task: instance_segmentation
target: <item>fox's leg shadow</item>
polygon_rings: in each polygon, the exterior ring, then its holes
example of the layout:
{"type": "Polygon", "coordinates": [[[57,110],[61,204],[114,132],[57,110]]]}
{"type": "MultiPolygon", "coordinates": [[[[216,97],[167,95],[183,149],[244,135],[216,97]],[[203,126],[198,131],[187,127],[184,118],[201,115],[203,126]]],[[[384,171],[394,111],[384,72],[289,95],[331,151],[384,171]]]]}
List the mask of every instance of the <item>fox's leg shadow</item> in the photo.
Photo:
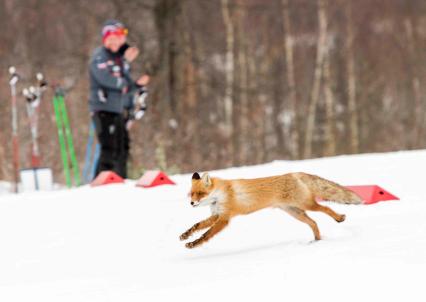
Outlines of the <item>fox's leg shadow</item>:
{"type": "Polygon", "coordinates": [[[207,228],[211,226],[219,219],[219,215],[212,215],[212,216],[195,224],[189,229],[183,233],[180,237],[180,240],[185,240],[191,236],[194,232],[207,228]]]}
{"type": "Polygon", "coordinates": [[[210,229],[203,234],[200,238],[186,244],[185,246],[188,248],[193,248],[198,246],[212,238],[215,235],[221,231],[228,225],[229,221],[229,219],[219,219],[210,229]]]}
{"type": "Polygon", "coordinates": [[[319,230],[317,225],[315,221],[308,216],[305,211],[295,207],[289,206],[281,207],[282,211],[283,210],[296,219],[304,223],[308,224],[311,228],[314,234],[315,238],[315,240],[320,240],[321,238],[319,230]]]}

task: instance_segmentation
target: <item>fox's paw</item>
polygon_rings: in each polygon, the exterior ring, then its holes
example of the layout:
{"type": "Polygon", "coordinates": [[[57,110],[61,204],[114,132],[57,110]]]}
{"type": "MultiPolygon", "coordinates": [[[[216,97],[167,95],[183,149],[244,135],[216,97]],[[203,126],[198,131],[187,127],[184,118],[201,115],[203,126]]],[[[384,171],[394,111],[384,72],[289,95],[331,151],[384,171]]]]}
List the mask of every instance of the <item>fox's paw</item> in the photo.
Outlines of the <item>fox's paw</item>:
{"type": "Polygon", "coordinates": [[[346,217],[346,215],[342,214],[343,215],[340,215],[338,219],[335,220],[340,223],[344,221],[345,221],[346,217]]]}
{"type": "Polygon", "coordinates": [[[200,242],[196,240],[195,241],[186,243],[185,246],[186,248],[191,249],[192,249],[200,245],[200,242]]]}
{"type": "Polygon", "coordinates": [[[179,238],[182,242],[183,241],[189,238],[189,233],[185,232],[186,233],[181,234],[179,238]]]}
{"type": "Polygon", "coordinates": [[[186,248],[191,249],[195,247],[195,246],[194,242],[188,242],[190,243],[186,243],[185,246],[186,248]]]}

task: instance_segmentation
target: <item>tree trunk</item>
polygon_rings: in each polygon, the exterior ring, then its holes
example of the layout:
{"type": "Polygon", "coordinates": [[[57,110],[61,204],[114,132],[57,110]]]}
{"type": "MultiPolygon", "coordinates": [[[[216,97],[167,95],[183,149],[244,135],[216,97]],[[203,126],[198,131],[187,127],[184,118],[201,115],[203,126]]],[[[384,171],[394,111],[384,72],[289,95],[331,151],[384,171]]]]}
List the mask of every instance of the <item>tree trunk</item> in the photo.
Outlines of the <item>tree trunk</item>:
{"type": "Polygon", "coordinates": [[[226,129],[229,136],[232,132],[233,112],[233,103],[234,91],[233,92],[234,81],[234,28],[230,13],[229,4],[229,0],[221,0],[222,13],[223,19],[225,25],[226,33],[226,46],[225,69],[225,79],[226,81],[224,103],[226,129]]]}
{"type": "Polygon", "coordinates": [[[195,43],[193,42],[192,27],[190,23],[188,8],[188,2],[182,2],[182,20],[184,24],[183,33],[183,44],[184,56],[183,73],[184,71],[183,80],[183,95],[180,102],[185,103],[184,110],[181,114],[185,121],[186,127],[186,135],[184,136],[186,144],[186,150],[192,154],[191,158],[185,157],[188,164],[192,161],[202,162],[202,149],[206,146],[200,145],[200,132],[196,130],[204,126],[202,119],[196,118],[191,118],[194,116],[199,116],[197,110],[197,92],[198,76],[197,71],[194,65],[195,49],[195,43]]]}
{"type": "Polygon", "coordinates": [[[253,154],[254,163],[261,163],[263,154],[263,146],[261,138],[263,133],[262,132],[262,125],[263,121],[259,113],[259,108],[260,104],[258,92],[259,88],[257,80],[258,71],[257,65],[253,57],[249,57],[249,71],[250,77],[249,85],[251,89],[250,95],[251,99],[249,103],[250,135],[250,149],[253,154]]]}
{"type": "MultiPolygon", "coordinates": [[[[5,158],[5,151],[4,144],[1,144],[0,147],[0,163],[3,163],[3,164],[0,165],[0,179],[4,179],[7,172],[7,165],[5,163],[7,162],[5,158]]],[[[4,141],[4,140],[1,133],[0,136],[0,142],[4,141]]]]}
{"type": "Polygon", "coordinates": [[[417,148],[422,146],[418,144],[421,138],[422,126],[422,116],[424,116],[424,112],[422,104],[420,89],[420,84],[419,73],[417,67],[418,62],[416,54],[416,47],[413,27],[413,23],[411,18],[407,17],[404,21],[404,25],[408,41],[408,49],[410,58],[409,58],[411,74],[410,73],[411,81],[411,86],[414,99],[414,104],[412,114],[413,118],[412,123],[410,140],[409,145],[410,143],[411,148],[417,148]]]}
{"type": "Polygon", "coordinates": [[[359,135],[358,116],[356,96],[356,83],[355,66],[355,62],[353,44],[354,36],[352,20],[352,7],[351,0],[346,0],[346,15],[347,19],[346,28],[346,34],[347,38],[346,43],[347,70],[348,86],[348,106],[350,117],[350,153],[359,153],[359,135]]]}
{"type": "Polygon", "coordinates": [[[248,164],[252,159],[248,147],[249,146],[248,139],[248,89],[248,75],[247,42],[245,31],[245,24],[246,12],[241,0],[237,1],[240,5],[237,11],[238,29],[238,65],[239,77],[238,75],[239,83],[239,111],[237,121],[239,121],[239,132],[237,135],[239,149],[238,159],[237,163],[241,163],[248,164]]]}
{"type": "Polygon", "coordinates": [[[297,121],[297,103],[296,84],[295,77],[294,58],[294,54],[293,49],[294,41],[291,30],[291,25],[288,0],[282,0],[282,10],[284,30],[285,37],[284,42],[285,55],[287,71],[286,73],[287,77],[287,83],[289,91],[289,96],[290,110],[286,114],[291,116],[290,132],[290,136],[289,140],[291,156],[292,159],[298,159],[300,155],[299,152],[299,137],[297,121]]]}
{"type": "Polygon", "coordinates": [[[325,56],[323,68],[324,76],[325,103],[326,105],[326,121],[325,130],[326,142],[324,156],[331,156],[336,154],[336,147],[335,124],[334,97],[332,89],[331,69],[330,58],[330,52],[327,48],[327,52],[325,56]]]}
{"type": "Polygon", "coordinates": [[[308,108],[306,129],[305,136],[304,154],[304,158],[310,158],[312,155],[312,141],[313,137],[314,127],[316,112],[316,106],[318,101],[320,89],[322,73],[322,68],[324,57],[325,50],[326,46],[327,30],[327,20],[325,4],[325,0],[318,0],[318,7],[317,11],[319,24],[319,32],[317,46],[317,50],[313,84],[310,97],[310,103],[308,108]]]}

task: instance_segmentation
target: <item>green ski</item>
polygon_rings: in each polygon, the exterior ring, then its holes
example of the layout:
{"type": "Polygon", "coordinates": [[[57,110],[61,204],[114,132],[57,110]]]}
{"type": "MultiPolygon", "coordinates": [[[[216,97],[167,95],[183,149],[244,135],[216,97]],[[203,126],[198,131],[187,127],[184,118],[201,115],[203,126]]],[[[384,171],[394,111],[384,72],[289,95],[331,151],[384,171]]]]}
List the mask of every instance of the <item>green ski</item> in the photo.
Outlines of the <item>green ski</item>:
{"type": "Polygon", "coordinates": [[[64,99],[64,93],[62,89],[58,87],[55,91],[53,102],[57,127],[58,131],[58,136],[61,152],[61,156],[64,168],[65,179],[67,187],[71,187],[72,185],[71,179],[70,162],[72,167],[72,171],[74,175],[74,185],[79,187],[80,183],[80,175],[78,163],[75,153],[72,135],[69,122],[66,106],[64,99]]]}

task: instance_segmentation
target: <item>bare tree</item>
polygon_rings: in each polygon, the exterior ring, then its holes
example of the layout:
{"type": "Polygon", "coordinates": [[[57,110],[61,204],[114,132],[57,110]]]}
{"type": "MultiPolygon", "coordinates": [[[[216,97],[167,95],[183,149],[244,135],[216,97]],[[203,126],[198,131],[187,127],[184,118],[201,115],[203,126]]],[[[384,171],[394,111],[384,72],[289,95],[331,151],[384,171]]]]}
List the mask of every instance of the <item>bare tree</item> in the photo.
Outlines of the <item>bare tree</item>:
{"type": "Polygon", "coordinates": [[[282,0],[282,11],[284,31],[284,44],[286,63],[287,70],[286,71],[288,90],[289,88],[289,96],[290,110],[286,114],[291,117],[290,134],[289,145],[290,143],[291,157],[294,159],[299,158],[299,131],[297,123],[297,102],[296,83],[295,78],[294,55],[294,40],[291,28],[289,1],[287,0],[282,0]]]}
{"type": "Polygon", "coordinates": [[[408,51],[410,58],[409,63],[411,71],[411,81],[412,92],[414,99],[414,104],[412,113],[413,119],[413,125],[411,133],[411,143],[413,147],[417,147],[416,145],[420,138],[422,130],[422,119],[424,112],[422,105],[422,101],[420,89],[420,79],[419,79],[417,63],[418,59],[416,52],[417,47],[416,46],[414,32],[414,28],[412,20],[409,16],[404,19],[404,27],[408,43],[408,51]]]}
{"type": "Polygon", "coordinates": [[[323,68],[322,67],[325,53],[326,49],[327,35],[327,25],[326,4],[326,0],[317,0],[317,12],[319,25],[319,29],[317,45],[316,59],[315,64],[313,86],[311,92],[310,98],[310,102],[306,118],[307,119],[306,124],[305,140],[304,151],[304,158],[310,158],[312,155],[312,141],[313,137],[314,127],[316,112],[316,108],[319,96],[323,68]]]}
{"type": "Polygon", "coordinates": [[[346,0],[346,45],[347,75],[348,87],[347,91],[348,97],[348,109],[350,116],[349,126],[350,130],[350,151],[353,153],[357,153],[359,150],[359,137],[358,114],[356,96],[356,79],[355,68],[354,47],[353,43],[354,39],[354,33],[352,17],[352,4],[351,0],[346,0]]]}
{"type": "Polygon", "coordinates": [[[331,69],[330,59],[331,55],[330,52],[330,48],[327,47],[323,66],[324,80],[325,102],[326,111],[325,132],[325,145],[324,156],[331,156],[336,154],[336,143],[335,126],[336,120],[335,122],[334,98],[332,86],[331,69]]]}
{"type": "Polygon", "coordinates": [[[225,115],[226,127],[228,134],[232,133],[233,111],[233,104],[234,92],[233,88],[234,84],[234,43],[235,39],[234,34],[234,26],[231,17],[229,5],[229,0],[221,0],[221,5],[222,11],[223,21],[225,25],[226,33],[226,43],[225,66],[225,75],[226,81],[224,101],[225,115]]]}
{"type": "Polygon", "coordinates": [[[250,155],[248,133],[250,130],[248,118],[249,111],[248,110],[249,106],[248,101],[248,69],[247,46],[247,41],[245,24],[246,18],[246,10],[243,4],[244,1],[238,0],[239,7],[236,11],[237,26],[238,52],[237,56],[238,64],[238,72],[239,86],[238,84],[239,100],[238,106],[239,108],[238,117],[234,118],[239,122],[238,128],[239,130],[236,137],[238,148],[235,150],[239,150],[237,156],[238,157],[236,163],[245,162],[250,161],[250,155]]]}
{"type": "MultiPolygon", "coordinates": [[[[140,56],[131,64],[135,76],[147,72],[151,75],[148,109],[143,119],[132,128],[132,176],[137,178],[144,169],[177,167],[180,172],[265,162],[283,158],[298,158],[347,153],[388,151],[424,147],[426,142],[425,98],[426,61],[421,50],[426,49],[426,36],[423,26],[426,9],[426,1],[376,0],[321,0],[311,1],[289,0],[223,0],[217,1],[183,0],[77,0],[73,1],[39,0],[24,1],[0,0],[0,27],[11,29],[0,32],[0,59],[0,81],[6,89],[0,89],[0,129],[0,178],[11,178],[10,111],[7,71],[8,65],[17,65],[22,77],[17,91],[30,84],[36,72],[42,71],[49,82],[72,83],[73,88],[66,96],[77,154],[82,167],[90,120],[87,103],[89,89],[88,62],[93,50],[101,44],[100,29],[107,16],[112,14],[129,27],[129,44],[140,46],[140,56]]],[[[48,163],[54,170],[55,182],[64,180],[57,137],[51,130],[55,125],[51,100],[53,92],[48,89],[40,106],[40,144],[43,164],[48,163]]],[[[28,163],[29,131],[25,114],[19,116],[22,163],[28,163]]],[[[19,96],[19,112],[25,112],[25,101],[19,96]]]]}

